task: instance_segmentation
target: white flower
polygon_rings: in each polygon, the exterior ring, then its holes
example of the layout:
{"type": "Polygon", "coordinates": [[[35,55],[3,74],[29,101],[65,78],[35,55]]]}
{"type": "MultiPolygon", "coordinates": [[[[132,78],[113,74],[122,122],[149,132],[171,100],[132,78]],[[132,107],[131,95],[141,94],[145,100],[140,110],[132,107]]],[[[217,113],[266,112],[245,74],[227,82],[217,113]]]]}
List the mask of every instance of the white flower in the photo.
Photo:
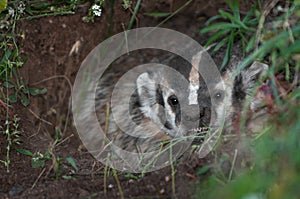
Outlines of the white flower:
{"type": "Polygon", "coordinates": [[[92,8],[93,14],[96,16],[101,16],[102,12],[102,10],[100,6],[96,4],[95,4],[90,8],[92,8]]]}
{"type": "Polygon", "coordinates": [[[100,9],[100,6],[96,4],[95,3],[92,7],[92,10],[96,10],[100,9]]]}
{"type": "Polygon", "coordinates": [[[14,9],[10,7],[8,7],[8,15],[11,15],[9,16],[14,17],[15,13],[14,9]]]}

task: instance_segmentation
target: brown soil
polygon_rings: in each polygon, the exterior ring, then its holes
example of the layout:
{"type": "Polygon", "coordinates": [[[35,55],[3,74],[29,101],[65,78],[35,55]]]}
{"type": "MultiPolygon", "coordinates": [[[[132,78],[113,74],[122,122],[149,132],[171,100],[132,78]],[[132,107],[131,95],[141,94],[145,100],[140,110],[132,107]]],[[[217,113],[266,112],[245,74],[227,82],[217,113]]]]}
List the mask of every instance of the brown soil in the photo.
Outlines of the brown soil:
{"type": "MultiPolygon", "coordinates": [[[[25,149],[35,152],[45,153],[55,139],[55,127],[61,128],[63,142],[54,148],[53,154],[60,158],[72,157],[75,161],[79,170],[73,174],[71,166],[64,162],[61,166],[65,171],[64,175],[72,176],[72,179],[63,179],[62,175],[56,181],[52,160],[47,161],[44,168],[31,168],[31,157],[19,154],[14,149],[11,154],[11,163],[9,174],[1,163],[0,167],[0,198],[104,198],[105,194],[109,198],[120,198],[120,192],[111,170],[107,177],[107,193],[104,192],[104,172],[105,166],[95,160],[87,151],[82,144],[74,127],[70,111],[70,95],[71,85],[74,81],[81,63],[90,51],[109,36],[123,31],[130,21],[131,13],[123,9],[117,1],[114,6],[113,23],[110,22],[111,6],[107,3],[101,17],[97,18],[94,23],[84,23],[81,18],[86,15],[86,7],[81,7],[75,15],[65,16],[46,17],[29,21],[22,21],[17,28],[25,35],[21,50],[23,55],[29,57],[19,74],[30,87],[45,88],[49,89],[46,94],[30,98],[30,106],[14,105],[11,110],[20,117],[21,144],[13,147],[25,149]],[[69,56],[71,48],[78,40],[81,44],[78,51],[69,56]]],[[[119,173],[118,177],[125,198],[172,198],[172,191],[171,168],[167,167],[161,170],[147,174],[141,178],[135,179],[127,177],[125,173],[119,173]]],[[[223,1],[211,1],[195,0],[179,13],[162,25],[162,27],[170,28],[188,35],[198,41],[206,40],[198,34],[198,30],[203,26],[208,17],[215,15],[219,8],[224,8],[225,4],[223,1]]],[[[191,157],[185,161],[179,161],[175,168],[175,193],[178,198],[190,198],[194,192],[194,185],[200,177],[196,175],[196,171],[203,165],[207,164],[209,160],[200,160],[195,157],[191,157]]],[[[134,27],[140,27],[155,26],[161,22],[162,18],[146,17],[143,13],[174,11],[183,5],[183,1],[176,0],[172,1],[161,1],[143,1],[134,27]]],[[[0,136],[0,154],[2,160],[6,144],[4,136],[0,136]]],[[[0,106],[1,116],[5,114],[4,107],[0,106]]],[[[6,117],[1,117],[0,122],[4,122],[6,117]]],[[[245,3],[242,7],[247,7],[250,5],[245,3]]]]}

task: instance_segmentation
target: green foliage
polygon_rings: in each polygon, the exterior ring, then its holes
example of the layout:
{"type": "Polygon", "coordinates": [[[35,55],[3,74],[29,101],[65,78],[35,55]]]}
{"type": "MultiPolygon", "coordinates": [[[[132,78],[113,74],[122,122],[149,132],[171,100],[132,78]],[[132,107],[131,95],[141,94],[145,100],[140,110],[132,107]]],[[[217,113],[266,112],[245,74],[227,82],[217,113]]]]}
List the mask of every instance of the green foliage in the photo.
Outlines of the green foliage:
{"type": "MultiPolygon", "coordinates": [[[[105,0],[95,0],[91,1],[85,0],[66,0],[46,1],[34,0],[24,1],[18,0],[14,1],[0,0],[0,73],[0,106],[4,106],[7,110],[6,117],[6,124],[0,126],[4,129],[3,134],[6,138],[7,143],[6,158],[0,161],[0,162],[4,164],[9,172],[10,158],[10,154],[13,143],[18,143],[18,139],[19,132],[17,128],[18,122],[17,118],[11,119],[14,115],[10,114],[9,105],[20,101],[24,106],[28,106],[30,103],[30,97],[38,95],[44,95],[47,91],[46,87],[41,89],[28,87],[19,75],[19,69],[26,61],[26,59],[20,55],[19,48],[20,42],[24,40],[25,36],[17,32],[16,25],[20,20],[29,20],[42,17],[59,15],[74,14],[78,6],[90,2],[90,7],[89,12],[87,15],[88,21],[93,21],[96,14],[101,15],[101,9],[105,0]],[[99,6],[98,10],[93,10],[92,5],[99,6]]],[[[55,158],[49,151],[44,154],[38,152],[33,154],[29,151],[17,149],[22,154],[32,157],[32,167],[44,167],[46,161],[55,158]]],[[[75,162],[72,158],[60,159],[58,157],[56,161],[58,165],[63,161],[68,162],[76,171],[77,169],[75,162]]],[[[123,5],[125,9],[129,9],[132,3],[130,0],[124,0],[123,5]]],[[[61,140],[56,140],[54,146],[61,140]]],[[[56,129],[56,133],[58,133],[59,129],[56,129]]]]}
{"type": "MultiPolygon", "coordinates": [[[[252,166],[228,181],[224,180],[219,173],[214,173],[207,181],[201,182],[200,186],[202,190],[199,189],[195,197],[208,198],[222,198],[226,199],[255,198],[290,199],[299,198],[300,168],[300,125],[299,121],[300,117],[300,90],[299,86],[300,48],[300,27],[299,18],[300,4],[296,2],[286,2],[285,9],[281,12],[267,24],[263,24],[258,40],[260,46],[245,59],[238,68],[240,70],[247,65],[257,59],[263,59],[269,62],[269,70],[267,76],[271,89],[271,97],[267,103],[270,120],[265,129],[258,134],[250,141],[253,146],[253,159],[252,166]]],[[[278,7],[273,8],[278,10],[278,7]]]]}
{"type": "Polygon", "coordinates": [[[134,10],[128,25],[128,29],[131,29],[132,28],[134,23],[136,19],[136,16],[140,7],[142,0],[137,0],[137,2],[134,8],[134,10]]]}
{"type": "MultiPolygon", "coordinates": [[[[30,97],[46,93],[48,89],[29,88],[19,75],[18,71],[20,67],[22,67],[26,59],[21,56],[19,50],[19,41],[24,40],[24,35],[19,34],[16,30],[16,25],[19,20],[24,19],[31,19],[46,16],[61,14],[73,14],[78,4],[84,2],[79,0],[59,1],[22,1],[18,0],[9,2],[1,0],[0,3],[0,29],[1,31],[0,38],[0,98],[1,106],[5,107],[7,111],[6,116],[6,121],[2,128],[5,129],[1,135],[6,137],[6,154],[5,159],[0,160],[6,167],[9,172],[10,158],[10,153],[14,144],[19,143],[18,139],[20,132],[18,129],[18,123],[19,119],[11,114],[9,110],[9,105],[20,101],[24,106],[28,106],[30,102],[30,97]]],[[[45,163],[50,157],[49,153],[44,154],[38,153],[32,154],[27,151],[21,150],[26,155],[32,156],[32,167],[43,167],[45,163]]],[[[74,165],[70,159],[66,159],[69,163],[74,165]]]]}
{"type": "Polygon", "coordinates": [[[199,169],[196,174],[199,175],[203,175],[208,172],[211,168],[211,166],[209,165],[205,165],[199,169]]]}
{"type": "MultiPolygon", "coordinates": [[[[237,177],[228,184],[219,184],[215,177],[210,179],[210,186],[219,187],[212,192],[207,193],[206,198],[224,198],[237,199],[250,197],[257,198],[288,199],[296,198],[299,196],[300,170],[300,156],[299,152],[300,148],[300,126],[299,122],[300,114],[300,104],[294,104],[296,99],[299,103],[300,98],[298,97],[285,104],[285,111],[278,114],[274,119],[272,127],[267,131],[258,139],[254,141],[255,149],[255,163],[254,167],[237,177]]],[[[300,90],[295,92],[299,95],[300,90]]],[[[207,188],[212,189],[212,187],[207,188]]]]}
{"type": "Polygon", "coordinates": [[[0,162],[4,164],[7,170],[7,172],[9,172],[10,160],[10,155],[12,148],[13,144],[20,144],[19,138],[20,134],[19,127],[19,118],[15,116],[14,117],[11,121],[8,118],[6,121],[5,128],[6,126],[5,131],[2,131],[1,129],[0,133],[5,136],[7,141],[6,146],[6,150],[5,159],[1,160],[0,161],[0,162]]]}
{"type": "Polygon", "coordinates": [[[125,10],[131,8],[132,2],[131,0],[123,0],[123,1],[122,5],[125,10]]]}
{"type": "Polygon", "coordinates": [[[135,174],[129,173],[125,173],[124,176],[129,179],[137,180],[141,178],[142,176],[135,174]]]}
{"type": "Polygon", "coordinates": [[[0,0],[0,13],[6,8],[7,4],[7,0],[0,0]]]}
{"type": "Polygon", "coordinates": [[[231,50],[234,43],[237,39],[241,40],[243,48],[243,54],[252,49],[254,45],[254,41],[255,37],[253,36],[256,30],[258,23],[258,18],[255,14],[256,9],[254,7],[247,12],[245,16],[242,17],[240,13],[238,0],[234,0],[232,1],[228,0],[227,3],[230,9],[230,12],[220,9],[219,11],[219,15],[211,18],[206,22],[206,27],[200,30],[200,33],[203,34],[210,32],[214,32],[207,41],[205,45],[209,46],[215,42],[219,43],[214,47],[213,52],[218,51],[223,45],[227,44],[226,54],[223,61],[221,68],[222,68],[229,62],[231,50]],[[218,22],[214,21],[218,20],[218,22]]]}
{"type": "MultiPolygon", "coordinates": [[[[18,98],[24,106],[30,105],[29,104],[29,97],[41,94],[45,94],[48,90],[46,88],[42,89],[32,88],[27,88],[25,84],[20,78],[18,74],[18,68],[22,66],[23,62],[19,60],[21,59],[19,54],[18,53],[18,49],[15,49],[13,53],[11,50],[6,50],[4,55],[1,61],[0,62],[0,78],[3,83],[2,86],[8,90],[13,90],[10,95],[4,96],[4,93],[2,97],[4,100],[6,97],[6,102],[11,104],[17,102],[18,98]]],[[[8,42],[4,45],[9,45],[9,40],[8,42]]],[[[6,48],[5,46],[4,49],[6,48]]]]}
{"type": "Polygon", "coordinates": [[[31,167],[34,168],[44,168],[46,164],[47,161],[51,160],[54,164],[53,166],[55,171],[56,179],[57,181],[58,179],[61,174],[64,179],[68,179],[71,177],[67,175],[65,175],[65,172],[61,166],[65,163],[67,163],[71,166],[74,171],[78,171],[78,168],[76,164],[74,159],[71,157],[64,158],[56,157],[53,152],[56,145],[62,141],[61,136],[61,132],[57,126],[55,130],[56,132],[56,137],[53,143],[52,144],[45,153],[37,152],[34,153],[28,150],[20,148],[16,148],[16,151],[21,154],[31,157],[31,167]]]}
{"type": "Polygon", "coordinates": [[[102,12],[102,8],[104,3],[104,0],[94,0],[89,9],[88,13],[83,19],[84,22],[94,22],[94,18],[97,16],[101,16],[102,12]]]}
{"type": "Polygon", "coordinates": [[[86,0],[67,0],[47,1],[43,1],[33,0],[27,2],[25,11],[28,16],[26,16],[26,19],[32,19],[47,16],[66,15],[71,14],[75,14],[75,11],[78,6],[86,2],[86,0]]]}
{"type": "MultiPolygon", "coordinates": [[[[29,13],[27,9],[35,10],[28,4],[25,5],[23,1],[12,1],[14,2],[9,2],[6,8],[0,15],[1,20],[0,25],[0,29],[3,29],[4,34],[0,34],[0,57],[1,55],[0,64],[0,78],[2,85],[6,91],[6,93],[0,92],[0,98],[8,104],[11,104],[19,101],[25,106],[29,105],[30,102],[29,97],[37,95],[46,93],[47,89],[28,88],[22,80],[19,75],[18,71],[20,67],[22,67],[26,59],[22,58],[19,52],[18,41],[24,38],[22,35],[16,33],[16,23],[23,17],[25,13],[29,13]]],[[[35,2],[29,2],[33,4],[35,2]]]]}

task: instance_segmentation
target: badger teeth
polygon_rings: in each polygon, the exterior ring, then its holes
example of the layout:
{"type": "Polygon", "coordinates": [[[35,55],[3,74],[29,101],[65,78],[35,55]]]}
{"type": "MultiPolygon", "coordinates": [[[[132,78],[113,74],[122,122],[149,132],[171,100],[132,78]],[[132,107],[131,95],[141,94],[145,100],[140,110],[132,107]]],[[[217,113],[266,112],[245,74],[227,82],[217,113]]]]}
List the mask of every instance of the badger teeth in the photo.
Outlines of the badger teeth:
{"type": "Polygon", "coordinates": [[[200,132],[206,132],[210,130],[210,128],[208,127],[197,127],[199,128],[191,129],[190,131],[199,133],[200,132]]]}

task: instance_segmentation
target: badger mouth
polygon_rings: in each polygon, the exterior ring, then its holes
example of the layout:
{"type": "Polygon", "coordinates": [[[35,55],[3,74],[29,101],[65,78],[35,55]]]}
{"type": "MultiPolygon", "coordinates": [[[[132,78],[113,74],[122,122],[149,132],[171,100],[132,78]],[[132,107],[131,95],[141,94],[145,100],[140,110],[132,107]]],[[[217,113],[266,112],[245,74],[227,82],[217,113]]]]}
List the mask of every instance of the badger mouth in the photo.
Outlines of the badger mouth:
{"type": "Polygon", "coordinates": [[[195,128],[188,131],[188,132],[193,135],[189,135],[193,138],[191,145],[193,145],[198,154],[199,159],[200,158],[204,158],[207,154],[211,153],[210,152],[215,146],[220,135],[221,129],[218,127],[197,127],[199,128],[195,128]]]}
{"type": "Polygon", "coordinates": [[[193,145],[200,145],[206,140],[208,136],[210,136],[212,129],[209,127],[197,127],[199,128],[194,128],[188,131],[188,136],[192,138],[193,139],[192,144],[193,145]]]}
{"type": "Polygon", "coordinates": [[[189,130],[189,132],[194,133],[205,133],[209,131],[210,131],[210,127],[199,127],[197,128],[196,128],[189,130]]]}

